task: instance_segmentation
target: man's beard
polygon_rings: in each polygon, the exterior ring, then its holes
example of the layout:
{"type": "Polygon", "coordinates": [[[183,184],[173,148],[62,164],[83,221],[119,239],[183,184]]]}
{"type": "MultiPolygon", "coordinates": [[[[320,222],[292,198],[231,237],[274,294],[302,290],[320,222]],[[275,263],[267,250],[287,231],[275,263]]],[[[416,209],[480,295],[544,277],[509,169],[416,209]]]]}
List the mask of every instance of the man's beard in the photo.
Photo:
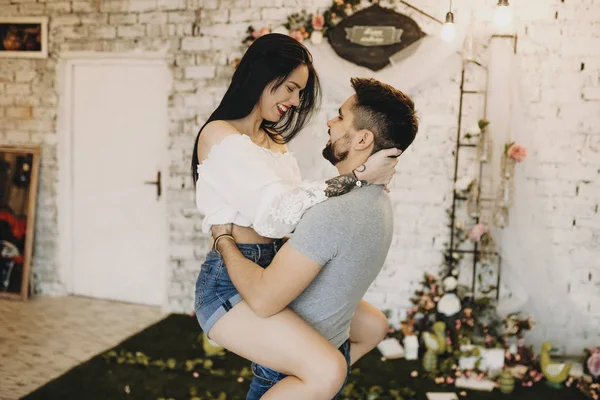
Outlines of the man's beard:
{"type": "Polygon", "coordinates": [[[350,136],[347,132],[343,137],[334,142],[328,143],[322,152],[323,157],[330,162],[334,166],[346,159],[349,153],[349,150],[347,150],[348,145],[350,141],[350,136]],[[343,146],[347,148],[343,151],[338,148],[343,146]]]}

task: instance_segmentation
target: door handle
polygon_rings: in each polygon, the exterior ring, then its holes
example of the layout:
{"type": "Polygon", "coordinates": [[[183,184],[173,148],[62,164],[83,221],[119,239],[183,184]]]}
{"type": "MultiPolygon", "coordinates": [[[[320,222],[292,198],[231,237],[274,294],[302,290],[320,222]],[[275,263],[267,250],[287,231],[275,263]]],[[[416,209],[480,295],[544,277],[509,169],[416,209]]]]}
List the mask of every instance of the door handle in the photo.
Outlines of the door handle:
{"type": "Polygon", "coordinates": [[[145,181],[144,184],[151,185],[156,185],[157,193],[157,200],[160,199],[161,193],[162,193],[161,180],[161,173],[159,170],[157,173],[157,177],[156,181],[145,181]]]}

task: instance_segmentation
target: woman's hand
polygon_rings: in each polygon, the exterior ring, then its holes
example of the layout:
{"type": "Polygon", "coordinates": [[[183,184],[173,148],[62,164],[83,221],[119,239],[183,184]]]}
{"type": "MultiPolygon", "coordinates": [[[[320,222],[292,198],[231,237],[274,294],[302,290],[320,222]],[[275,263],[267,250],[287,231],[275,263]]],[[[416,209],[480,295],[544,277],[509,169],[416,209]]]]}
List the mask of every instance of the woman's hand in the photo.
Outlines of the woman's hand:
{"type": "Polygon", "coordinates": [[[364,164],[354,170],[356,177],[360,180],[365,180],[370,184],[374,184],[387,185],[391,180],[396,172],[395,167],[398,162],[398,156],[403,152],[400,150],[395,148],[379,150],[378,152],[370,156],[364,164]]]}

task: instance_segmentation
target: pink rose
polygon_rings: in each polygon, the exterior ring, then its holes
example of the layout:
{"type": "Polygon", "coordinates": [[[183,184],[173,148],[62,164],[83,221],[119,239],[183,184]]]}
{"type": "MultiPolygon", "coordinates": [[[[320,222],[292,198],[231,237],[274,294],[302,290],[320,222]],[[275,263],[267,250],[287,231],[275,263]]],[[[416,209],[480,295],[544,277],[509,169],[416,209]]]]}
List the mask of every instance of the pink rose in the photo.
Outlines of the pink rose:
{"type": "Polygon", "coordinates": [[[587,366],[590,373],[592,375],[596,378],[600,377],[600,350],[597,350],[592,352],[592,354],[587,361],[587,366]]]}
{"type": "Polygon", "coordinates": [[[534,382],[538,382],[541,381],[542,377],[543,379],[543,375],[540,371],[536,376],[534,380],[536,381],[534,382]]]}
{"type": "Polygon", "coordinates": [[[486,233],[487,229],[485,225],[481,223],[479,223],[473,227],[469,233],[469,239],[473,241],[474,242],[479,242],[482,236],[486,233]]]}
{"type": "Polygon", "coordinates": [[[255,31],[251,34],[254,38],[258,38],[265,35],[270,33],[270,29],[267,27],[264,27],[259,30],[260,31],[255,31]]]}
{"type": "Polygon", "coordinates": [[[315,15],[312,20],[312,26],[314,30],[322,30],[324,26],[325,21],[323,15],[315,15]]]}
{"type": "Polygon", "coordinates": [[[517,162],[520,162],[524,160],[527,156],[527,150],[524,146],[517,144],[513,144],[507,151],[507,156],[513,160],[517,162]]]}
{"type": "Polygon", "coordinates": [[[304,35],[300,31],[296,30],[289,33],[289,36],[295,39],[299,42],[302,43],[304,39],[304,35]]]}

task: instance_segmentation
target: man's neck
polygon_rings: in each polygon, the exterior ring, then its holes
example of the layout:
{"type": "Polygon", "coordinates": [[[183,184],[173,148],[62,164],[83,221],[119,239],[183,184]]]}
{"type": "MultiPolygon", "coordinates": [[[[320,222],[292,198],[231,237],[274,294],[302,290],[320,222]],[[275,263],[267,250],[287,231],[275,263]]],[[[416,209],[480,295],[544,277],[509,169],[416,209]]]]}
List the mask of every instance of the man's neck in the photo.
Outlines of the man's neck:
{"type": "Polygon", "coordinates": [[[340,175],[344,175],[350,173],[355,169],[359,167],[365,163],[368,158],[368,156],[363,155],[357,154],[353,156],[348,156],[345,160],[337,164],[336,167],[340,175]]]}

